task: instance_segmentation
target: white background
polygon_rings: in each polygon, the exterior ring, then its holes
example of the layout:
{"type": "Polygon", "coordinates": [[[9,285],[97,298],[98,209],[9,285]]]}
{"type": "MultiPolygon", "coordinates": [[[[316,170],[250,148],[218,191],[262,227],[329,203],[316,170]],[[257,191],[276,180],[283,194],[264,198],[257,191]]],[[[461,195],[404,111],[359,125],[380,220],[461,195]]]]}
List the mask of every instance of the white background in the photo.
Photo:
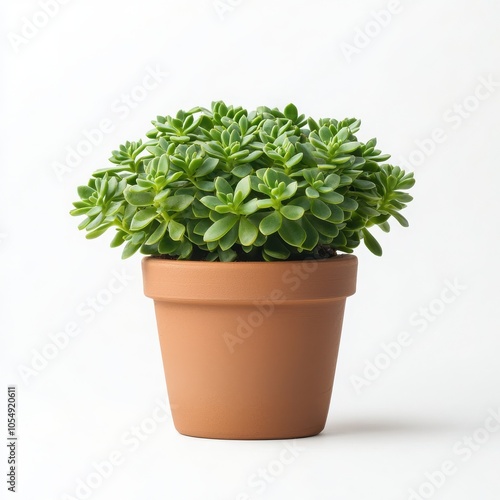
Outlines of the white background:
{"type": "Polygon", "coordinates": [[[242,500],[247,499],[384,500],[409,499],[412,488],[423,498],[497,500],[500,495],[500,432],[481,430],[491,412],[500,411],[498,252],[500,93],[499,38],[500,4],[491,0],[389,3],[384,0],[345,2],[321,0],[221,0],[119,2],[115,0],[70,0],[41,28],[26,27],[30,20],[45,21],[37,0],[2,3],[1,152],[2,172],[0,230],[2,374],[0,436],[6,433],[6,385],[18,385],[18,493],[7,493],[5,447],[1,455],[1,498],[55,500],[84,497],[75,491],[79,480],[96,479],[93,464],[121,452],[122,462],[86,496],[91,499],[150,500],[242,500]],[[124,141],[142,138],[156,114],[169,114],[219,99],[242,106],[283,106],[292,101],[307,115],[362,118],[361,140],[377,136],[381,148],[416,173],[415,202],[404,212],[412,227],[379,235],[385,253],[380,259],[361,248],[356,252],[360,261],[357,295],[349,299],[330,415],[323,434],[295,442],[297,456],[290,464],[279,464],[283,441],[246,442],[193,439],[177,434],[170,420],[155,424],[166,395],[152,302],[143,296],[139,255],[123,263],[119,250],[108,249],[109,236],[88,242],[76,228],[78,221],[68,215],[77,185],[85,183],[93,170],[105,166],[110,152],[124,141]],[[382,344],[391,342],[406,331],[412,341],[391,364],[356,391],[353,381],[365,376],[367,362],[384,362],[382,344]],[[104,119],[112,126],[80,162],[61,174],[69,148],[81,147],[85,132],[98,128],[104,119]],[[115,272],[130,276],[121,292],[91,317],[87,300],[103,296],[115,272]],[[50,338],[74,323],[80,332],[48,362],[33,360],[52,342],[50,338]],[[438,489],[424,482],[449,459],[454,471],[438,489]],[[157,87],[143,93],[140,87],[149,70],[158,68],[157,87]],[[137,449],[127,439],[135,426],[148,429],[137,449]],[[450,282],[461,289],[447,292],[448,305],[439,298],[450,282]],[[133,93],[138,99],[127,106],[120,102],[122,95],[133,93]],[[36,374],[20,375],[35,362],[36,374]],[[265,469],[271,481],[255,479],[265,469]],[[467,436],[474,436],[471,444],[456,444],[467,436]],[[391,7],[393,14],[375,14],[391,7]]]}

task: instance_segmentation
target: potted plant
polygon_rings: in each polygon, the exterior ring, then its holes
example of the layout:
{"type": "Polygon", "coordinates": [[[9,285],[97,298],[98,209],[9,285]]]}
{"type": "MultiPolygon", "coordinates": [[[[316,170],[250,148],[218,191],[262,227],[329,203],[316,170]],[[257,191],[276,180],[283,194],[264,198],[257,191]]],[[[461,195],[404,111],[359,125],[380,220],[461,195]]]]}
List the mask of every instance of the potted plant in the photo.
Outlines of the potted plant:
{"type": "Polygon", "coordinates": [[[315,435],[324,429],[330,402],[346,297],[355,292],[357,260],[351,253],[362,240],[373,253],[381,255],[381,247],[369,229],[375,225],[388,232],[391,216],[404,226],[408,224],[400,212],[412,198],[406,191],[414,185],[413,175],[384,162],[390,157],[377,150],[375,138],[363,143],[356,138],[360,120],[306,119],[292,103],[282,110],[260,107],[252,112],[215,101],[210,110],[198,107],[169,116],[158,116],[146,142],[128,142],[112,153],[111,166],[95,172],[87,185],[78,188],[79,198],[71,215],[86,215],[80,226],[91,240],[116,227],[111,247],[123,245],[123,259],[142,251],[145,294],[154,300],[168,391],[174,423],[180,433],[193,436],[235,439],[291,438],[315,435]]]}

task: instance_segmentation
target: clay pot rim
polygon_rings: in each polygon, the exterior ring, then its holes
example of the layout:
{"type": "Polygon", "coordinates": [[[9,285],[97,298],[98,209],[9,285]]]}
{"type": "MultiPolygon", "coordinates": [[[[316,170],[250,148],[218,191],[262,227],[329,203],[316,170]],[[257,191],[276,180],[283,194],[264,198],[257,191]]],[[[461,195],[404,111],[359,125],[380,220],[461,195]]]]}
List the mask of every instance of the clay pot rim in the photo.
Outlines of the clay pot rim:
{"type": "Polygon", "coordinates": [[[357,257],[353,254],[340,253],[335,256],[324,258],[313,258],[297,260],[256,261],[232,261],[228,262],[216,261],[194,260],[187,260],[164,258],[160,256],[152,255],[143,257],[142,261],[151,260],[159,262],[164,262],[172,264],[177,263],[180,265],[195,265],[200,264],[214,266],[223,266],[227,267],[232,266],[254,266],[269,265],[277,266],[281,265],[283,266],[293,264],[300,264],[306,262],[328,262],[344,260],[357,260],[357,257]]]}
{"type": "Polygon", "coordinates": [[[150,256],[143,258],[142,263],[145,296],[161,301],[214,303],[219,302],[253,303],[263,300],[278,301],[278,295],[283,302],[337,300],[354,294],[356,289],[357,257],[351,254],[341,254],[331,258],[264,262],[260,261],[238,262],[214,262],[166,259],[150,256]]]}

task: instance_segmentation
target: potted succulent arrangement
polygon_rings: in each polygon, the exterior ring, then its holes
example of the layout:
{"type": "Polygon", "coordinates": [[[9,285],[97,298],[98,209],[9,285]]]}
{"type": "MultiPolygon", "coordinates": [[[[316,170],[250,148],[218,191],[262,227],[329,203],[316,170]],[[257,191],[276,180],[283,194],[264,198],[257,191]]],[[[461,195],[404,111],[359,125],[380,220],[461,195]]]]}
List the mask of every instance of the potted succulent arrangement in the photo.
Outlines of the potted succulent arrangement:
{"type": "Polygon", "coordinates": [[[408,223],[400,212],[412,198],[406,191],[414,185],[413,175],[384,162],[390,157],[376,148],[376,138],[361,143],[356,137],[361,121],[305,118],[292,103],[283,109],[260,107],[251,112],[216,101],[210,109],[198,107],[169,116],[158,116],[145,142],[128,142],[112,153],[111,166],[94,172],[87,186],[78,187],[79,198],[70,214],[85,217],[79,228],[87,230],[87,238],[96,238],[112,228],[116,229],[111,247],[123,246],[123,259],[139,251],[148,256],[143,259],[144,291],[154,300],[165,373],[174,424],[180,433],[191,436],[232,439],[265,439],[303,437],[318,434],[324,428],[329,408],[346,299],[355,292],[357,259],[351,252],[363,241],[374,254],[381,255],[382,249],[370,230],[373,225],[389,232],[390,217],[407,227],[408,223]]]}

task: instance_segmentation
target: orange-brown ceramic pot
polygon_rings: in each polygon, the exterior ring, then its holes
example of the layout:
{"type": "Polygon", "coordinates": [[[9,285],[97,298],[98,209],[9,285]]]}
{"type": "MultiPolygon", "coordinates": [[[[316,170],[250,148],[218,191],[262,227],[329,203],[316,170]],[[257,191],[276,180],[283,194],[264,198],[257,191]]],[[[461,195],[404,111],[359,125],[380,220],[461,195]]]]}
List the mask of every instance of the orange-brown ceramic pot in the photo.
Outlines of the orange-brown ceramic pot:
{"type": "Polygon", "coordinates": [[[230,439],[279,439],[312,436],[323,431],[329,409],[346,298],[355,292],[357,265],[357,257],[350,255],[343,255],[329,259],[279,262],[216,262],[182,261],[148,257],[143,260],[144,289],[146,295],[154,300],[164,367],[174,425],[181,434],[198,437],[230,439]]]}

